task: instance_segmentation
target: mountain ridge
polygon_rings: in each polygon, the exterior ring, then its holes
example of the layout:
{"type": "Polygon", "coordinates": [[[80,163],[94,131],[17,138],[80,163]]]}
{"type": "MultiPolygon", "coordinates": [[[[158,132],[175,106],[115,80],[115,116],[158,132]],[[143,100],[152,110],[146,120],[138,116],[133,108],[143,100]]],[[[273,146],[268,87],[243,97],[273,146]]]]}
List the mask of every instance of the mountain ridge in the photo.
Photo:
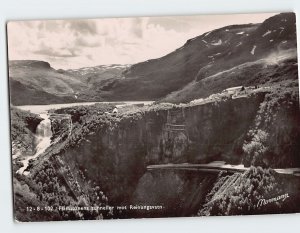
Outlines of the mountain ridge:
{"type": "MultiPolygon", "coordinates": [[[[193,82],[199,83],[203,79],[215,74],[235,67],[247,62],[253,62],[260,59],[266,58],[272,54],[279,54],[283,51],[295,49],[297,45],[296,40],[295,13],[282,13],[271,17],[259,24],[230,25],[207,32],[186,41],[184,45],[170,53],[160,58],[152,59],[132,65],[103,65],[65,70],[54,70],[48,62],[31,60],[27,61],[11,61],[9,67],[9,74],[10,80],[18,81],[27,89],[44,99],[41,104],[49,103],[44,96],[53,95],[54,102],[64,102],[111,101],[148,100],[176,102],[180,101],[187,102],[190,98],[185,99],[185,93],[179,98],[172,99],[172,93],[178,93],[193,82]]],[[[26,99],[18,97],[12,84],[11,91],[13,104],[31,104],[32,94],[26,99]]],[[[224,81],[219,83],[219,91],[228,87],[224,81]]],[[[198,98],[204,95],[200,90],[192,96],[198,98]]],[[[250,85],[261,84],[261,81],[249,83],[250,85]]],[[[236,85],[233,81],[231,85],[236,85]]]]}

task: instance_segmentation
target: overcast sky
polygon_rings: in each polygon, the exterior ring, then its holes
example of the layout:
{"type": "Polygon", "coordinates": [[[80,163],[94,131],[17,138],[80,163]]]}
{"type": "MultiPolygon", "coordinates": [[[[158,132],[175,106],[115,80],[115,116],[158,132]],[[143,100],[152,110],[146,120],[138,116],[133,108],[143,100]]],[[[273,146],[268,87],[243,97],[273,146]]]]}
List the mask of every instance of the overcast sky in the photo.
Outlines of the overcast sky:
{"type": "Polygon", "coordinates": [[[20,21],[9,22],[7,27],[8,33],[8,48],[10,60],[41,60],[49,62],[56,69],[61,68],[66,69],[100,65],[103,64],[132,64],[154,58],[160,57],[180,47],[189,39],[197,36],[214,29],[228,25],[250,23],[259,23],[276,14],[270,14],[216,15],[188,16],[126,18],[67,20],[20,21]]]}

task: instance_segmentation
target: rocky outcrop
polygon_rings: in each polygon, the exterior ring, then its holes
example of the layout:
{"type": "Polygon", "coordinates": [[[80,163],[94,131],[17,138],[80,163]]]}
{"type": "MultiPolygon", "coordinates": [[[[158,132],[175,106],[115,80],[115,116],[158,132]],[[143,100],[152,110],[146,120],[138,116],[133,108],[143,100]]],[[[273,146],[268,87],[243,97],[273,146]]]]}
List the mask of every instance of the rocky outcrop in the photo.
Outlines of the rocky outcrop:
{"type": "Polygon", "coordinates": [[[16,108],[11,108],[11,130],[12,150],[12,154],[13,158],[18,156],[22,154],[23,155],[31,155],[34,153],[35,149],[35,135],[36,129],[39,124],[42,120],[38,115],[30,113],[30,112],[23,111],[16,108]]]}
{"type": "MultiPolygon", "coordinates": [[[[219,160],[232,164],[258,165],[259,161],[269,167],[300,166],[296,147],[300,135],[299,122],[298,89],[290,83],[291,87],[286,86],[281,89],[277,87],[255,89],[232,95],[222,93],[208,99],[194,101],[193,103],[180,105],[160,104],[142,108],[121,109],[118,114],[111,114],[104,110],[106,106],[92,106],[80,110],[76,108],[61,111],[72,115],[73,127],[67,138],[54,145],[49,153],[50,159],[44,159],[58,170],[66,166],[71,175],[64,178],[65,182],[72,184],[82,188],[82,193],[68,185],[74,200],[83,195],[90,195],[97,186],[103,195],[110,206],[131,205],[141,206],[146,205],[161,206],[160,211],[136,210],[125,210],[113,212],[113,218],[144,217],[186,216],[196,215],[199,210],[208,202],[207,195],[220,182],[220,176],[216,173],[176,170],[148,171],[146,167],[151,164],[176,163],[206,163],[219,160]],[[275,137],[280,144],[274,143],[275,137]],[[54,157],[59,163],[53,162],[54,157]],[[80,112],[80,116],[73,118],[80,112]]],[[[57,121],[62,119],[58,117],[52,119],[54,130],[62,127],[58,124],[66,125],[67,121],[57,121]]],[[[32,177],[39,173],[40,168],[35,167],[32,177]]],[[[228,189],[234,188],[229,184],[228,189]]],[[[64,134],[68,133],[66,129],[64,134]]]]}
{"type": "MultiPolygon", "coordinates": [[[[167,216],[175,201],[179,201],[179,187],[196,190],[196,184],[211,184],[216,178],[211,176],[208,181],[205,176],[186,187],[184,183],[189,183],[189,179],[195,179],[184,174],[172,173],[159,176],[146,171],[146,166],[152,164],[175,163],[206,163],[219,160],[232,164],[261,165],[255,162],[263,161],[264,166],[276,168],[300,165],[297,153],[297,141],[300,135],[299,122],[299,109],[297,103],[297,92],[295,86],[291,89],[284,87],[285,92],[274,87],[274,90],[266,89],[255,90],[247,94],[236,97],[227,97],[192,105],[160,105],[141,111],[125,113],[116,117],[102,116],[98,119],[93,115],[94,123],[83,122],[83,128],[81,132],[90,132],[60,153],[60,157],[69,165],[71,170],[81,170],[87,178],[99,185],[108,197],[111,205],[140,203],[145,196],[145,200],[151,199],[150,190],[164,190],[165,186],[171,185],[170,190],[176,190],[165,194],[173,201],[160,203],[169,207],[164,211],[158,212],[159,216],[167,216]],[[268,136],[259,142],[261,130],[268,136]],[[280,137],[276,139],[280,144],[274,145],[274,137],[280,137]],[[92,124],[95,129],[85,127],[92,124]],[[99,119],[103,119],[100,127],[100,123],[99,119]],[[287,140],[292,143],[287,144],[287,140]]],[[[153,196],[153,203],[159,202],[159,196],[153,196]]],[[[204,193],[195,203],[201,203],[205,195],[204,193]]],[[[81,134],[74,134],[69,138],[78,138],[81,134]]]]}
{"type": "Polygon", "coordinates": [[[186,162],[195,163],[205,163],[210,161],[219,160],[239,164],[242,160],[242,150],[243,140],[249,128],[255,117],[260,104],[264,99],[264,92],[246,98],[230,99],[220,102],[211,102],[206,104],[187,107],[178,107],[148,111],[141,114],[135,114],[123,118],[118,122],[108,124],[103,128],[86,137],[80,144],[68,149],[62,154],[62,158],[74,169],[81,167],[86,168],[86,176],[100,183],[110,198],[117,203],[129,200],[139,180],[145,173],[146,165],[157,163],[182,163],[186,162]]]}
{"type": "Polygon", "coordinates": [[[158,206],[162,206],[162,209],[158,211],[143,211],[139,210],[134,212],[130,211],[129,213],[135,217],[180,217],[193,216],[198,211],[199,207],[204,204],[206,195],[211,189],[218,176],[217,174],[213,174],[188,171],[177,171],[167,170],[165,171],[157,171],[147,172],[141,177],[131,198],[130,202],[135,205],[158,206]]]}

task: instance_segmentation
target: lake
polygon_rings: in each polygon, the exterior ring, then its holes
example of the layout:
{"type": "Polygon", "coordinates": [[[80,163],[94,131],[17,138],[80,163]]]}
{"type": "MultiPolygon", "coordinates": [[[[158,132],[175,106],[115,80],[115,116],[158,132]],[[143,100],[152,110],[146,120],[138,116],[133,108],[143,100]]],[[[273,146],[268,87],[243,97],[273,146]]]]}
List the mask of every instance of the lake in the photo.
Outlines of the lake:
{"type": "Polygon", "coordinates": [[[44,113],[50,110],[51,109],[58,109],[70,107],[79,106],[87,106],[92,105],[98,103],[112,104],[116,104],[117,107],[119,107],[127,105],[140,104],[149,105],[154,103],[154,101],[119,101],[115,102],[91,102],[73,103],[59,104],[39,105],[32,105],[14,106],[22,110],[29,111],[36,114],[44,113]]]}

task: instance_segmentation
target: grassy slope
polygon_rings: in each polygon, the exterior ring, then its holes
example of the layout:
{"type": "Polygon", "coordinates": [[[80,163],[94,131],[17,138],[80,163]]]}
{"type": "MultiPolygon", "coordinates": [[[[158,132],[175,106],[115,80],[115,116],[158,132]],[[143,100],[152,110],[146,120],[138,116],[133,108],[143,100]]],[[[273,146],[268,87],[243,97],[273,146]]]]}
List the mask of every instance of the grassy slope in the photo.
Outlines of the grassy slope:
{"type": "Polygon", "coordinates": [[[271,169],[263,169],[260,167],[251,167],[250,170],[242,174],[237,174],[232,175],[220,174],[211,191],[206,197],[206,203],[199,208],[198,216],[213,216],[257,214],[295,213],[299,212],[299,205],[294,204],[299,202],[299,195],[297,195],[300,189],[300,183],[298,178],[280,176],[271,169]],[[272,202],[262,206],[258,205],[260,199],[268,200],[269,199],[279,197],[288,194],[288,197],[284,199],[279,199],[279,201],[272,202]]]}
{"type": "Polygon", "coordinates": [[[9,71],[9,75],[12,79],[20,82],[24,84],[43,91],[59,96],[71,95],[75,92],[83,89],[87,86],[77,78],[57,72],[56,70],[43,64],[45,62],[15,61],[10,67],[9,71]]]}
{"type": "Polygon", "coordinates": [[[10,61],[9,74],[10,80],[11,102],[15,105],[46,104],[93,101],[102,101],[103,99],[99,93],[103,94],[104,90],[116,79],[122,78],[122,73],[127,66],[104,66],[76,69],[78,70],[56,70],[51,67],[49,63],[40,61],[35,61],[25,60],[23,61],[10,61]]]}
{"type": "MultiPolygon", "coordinates": [[[[234,25],[214,30],[189,40],[182,47],[163,57],[143,62],[133,65],[128,68],[124,67],[113,68],[113,66],[104,68],[100,66],[66,71],[52,69],[49,64],[36,61],[24,61],[10,65],[10,71],[11,87],[12,101],[21,104],[40,103],[49,103],[86,101],[155,100],[162,99],[168,95],[167,101],[177,102],[176,98],[172,99],[171,92],[178,92],[188,84],[193,86],[191,82],[198,82],[215,74],[232,68],[248,62],[253,62],[277,52],[296,48],[295,13],[283,13],[270,18],[261,24],[234,25]],[[20,94],[21,89],[26,95],[20,94]]],[[[228,76],[223,82],[220,78],[217,86],[211,85],[207,87],[217,92],[227,84],[230,78],[228,76]]],[[[180,101],[186,101],[184,94],[179,96],[180,101]]],[[[205,95],[206,90],[201,89],[201,93],[197,96],[205,95]]],[[[255,67],[259,69],[264,69],[264,67],[255,67]]]]}
{"type": "Polygon", "coordinates": [[[272,61],[272,58],[268,57],[254,62],[247,62],[232,68],[204,78],[198,81],[194,80],[183,88],[170,94],[161,100],[163,102],[186,102],[194,99],[207,97],[212,94],[220,92],[227,88],[241,85],[245,86],[264,85],[268,86],[281,81],[288,80],[298,80],[298,67],[296,54],[295,50],[283,51],[283,60],[279,61],[272,61]]]}
{"type": "MultiPolygon", "coordinates": [[[[172,92],[179,90],[194,80],[197,81],[204,79],[219,72],[229,69],[247,62],[252,62],[268,56],[273,53],[283,50],[287,50],[296,47],[295,15],[292,13],[287,13],[272,17],[261,24],[237,25],[229,26],[206,33],[190,40],[183,46],[175,51],[161,58],[151,60],[133,65],[124,73],[125,79],[115,81],[106,91],[105,98],[117,100],[118,99],[128,100],[133,99],[158,99],[164,97],[172,92]],[[272,33],[265,35],[269,30],[272,33]],[[255,46],[255,52],[251,53],[255,46]]],[[[226,84],[227,80],[222,83],[226,84]]]]}

